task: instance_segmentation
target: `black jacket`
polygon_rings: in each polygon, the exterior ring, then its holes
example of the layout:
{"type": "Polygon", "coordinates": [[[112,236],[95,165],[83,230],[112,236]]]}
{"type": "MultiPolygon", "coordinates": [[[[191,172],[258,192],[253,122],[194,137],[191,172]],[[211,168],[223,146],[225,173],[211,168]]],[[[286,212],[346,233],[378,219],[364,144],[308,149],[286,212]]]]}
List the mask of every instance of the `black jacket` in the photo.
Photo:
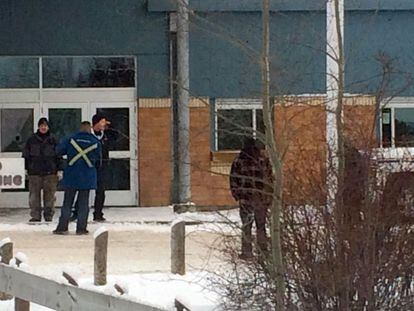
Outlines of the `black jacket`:
{"type": "Polygon", "coordinates": [[[230,186],[232,195],[236,201],[245,200],[249,202],[249,204],[257,205],[261,202],[265,204],[270,204],[272,197],[272,185],[273,181],[272,170],[269,159],[261,155],[258,149],[255,148],[252,150],[243,149],[240,153],[234,160],[231,167],[230,178],[230,186]]]}
{"type": "Polygon", "coordinates": [[[23,156],[25,159],[25,166],[27,170],[29,175],[45,175],[56,174],[57,171],[62,169],[62,158],[56,154],[56,150],[57,141],[50,133],[42,134],[37,131],[27,141],[23,151],[23,156]]]}
{"type": "Polygon", "coordinates": [[[110,150],[114,150],[115,149],[115,145],[118,138],[118,133],[112,129],[108,129],[103,132],[97,132],[93,131],[94,136],[98,139],[101,144],[101,153],[102,151],[101,158],[101,163],[98,167],[98,169],[106,169],[108,166],[110,162],[109,153],[110,150]]]}

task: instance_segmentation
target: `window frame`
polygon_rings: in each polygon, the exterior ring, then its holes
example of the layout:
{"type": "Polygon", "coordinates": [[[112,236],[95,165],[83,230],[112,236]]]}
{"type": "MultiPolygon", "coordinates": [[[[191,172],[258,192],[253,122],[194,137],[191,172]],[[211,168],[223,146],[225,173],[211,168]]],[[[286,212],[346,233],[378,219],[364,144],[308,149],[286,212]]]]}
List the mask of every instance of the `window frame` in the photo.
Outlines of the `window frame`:
{"type": "Polygon", "coordinates": [[[414,109],[414,97],[396,97],[391,100],[386,101],[385,104],[381,105],[381,108],[379,112],[379,121],[380,144],[380,148],[413,148],[411,147],[397,147],[395,143],[396,143],[395,136],[396,132],[395,125],[395,109],[403,108],[406,109],[414,109]],[[390,109],[391,133],[391,147],[383,147],[383,119],[382,117],[384,109],[390,109]]]}
{"type": "Polygon", "coordinates": [[[37,80],[37,87],[10,87],[4,88],[0,87],[0,90],[40,90],[44,89],[48,90],[61,89],[101,89],[105,88],[107,89],[111,88],[116,89],[138,88],[138,57],[135,55],[96,55],[92,54],[93,55],[35,55],[27,56],[29,55],[15,56],[0,56],[1,59],[11,58],[12,59],[36,59],[38,67],[37,80]],[[122,87],[117,86],[115,87],[88,86],[52,87],[44,87],[44,63],[43,63],[45,59],[57,59],[59,58],[120,58],[129,58],[133,59],[134,63],[134,86],[122,87]]]}
{"type": "Polygon", "coordinates": [[[214,148],[214,152],[238,150],[232,149],[219,149],[218,124],[218,116],[219,110],[233,110],[231,109],[240,110],[252,110],[252,121],[253,137],[256,138],[257,124],[257,110],[263,110],[263,107],[261,99],[253,98],[216,98],[214,108],[214,148]]]}

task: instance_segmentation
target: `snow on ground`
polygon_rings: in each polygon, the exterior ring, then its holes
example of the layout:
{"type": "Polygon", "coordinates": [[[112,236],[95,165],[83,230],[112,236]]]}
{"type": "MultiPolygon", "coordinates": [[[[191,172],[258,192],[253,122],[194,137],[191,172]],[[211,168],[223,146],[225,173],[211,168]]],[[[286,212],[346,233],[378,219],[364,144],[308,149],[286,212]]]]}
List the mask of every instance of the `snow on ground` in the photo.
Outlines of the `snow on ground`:
{"type": "MultiPolygon", "coordinates": [[[[113,284],[117,283],[128,289],[128,297],[160,306],[169,310],[173,310],[174,299],[177,297],[191,304],[192,309],[202,311],[217,310],[217,296],[203,288],[207,286],[207,272],[197,271],[217,271],[217,267],[223,267],[221,255],[215,248],[220,241],[220,233],[225,232],[233,232],[234,226],[225,223],[232,222],[239,223],[238,209],[223,212],[174,214],[170,206],[160,208],[117,208],[105,209],[105,227],[109,234],[108,265],[108,286],[97,288],[93,286],[93,232],[103,230],[101,223],[89,222],[88,228],[92,234],[85,236],[75,236],[75,223],[70,224],[70,236],[56,236],[50,232],[56,228],[59,210],[52,223],[28,224],[29,209],[11,210],[8,214],[1,210],[0,231],[0,240],[9,237],[14,244],[15,253],[22,252],[27,255],[32,273],[62,282],[62,270],[73,272],[82,287],[114,293],[113,284]],[[185,220],[194,224],[186,227],[186,255],[187,275],[183,277],[170,275],[170,238],[171,224],[177,219],[185,220]]],[[[0,302],[0,311],[14,310],[14,301],[0,302]]],[[[32,311],[42,311],[50,309],[32,304],[32,311]]]]}
{"type": "MultiPolygon", "coordinates": [[[[190,223],[204,223],[203,228],[225,228],[230,223],[239,223],[240,219],[238,215],[238,210],[232,210],[216,212],[191,212],[179,214],[174,213],[172,207],[134,208],[105,208],[104,211],[106,219],[105,226],[108,231],[119,231],[143,229],[154,232],[169,232],[170,227],[160,225],[169,225],[177,219],[184,220],[190,223]]],[[[41,231],[46,231],[55,229],[60,212],[61,211],[57,210],[52,223],[28,223],[29,213],[28,209],[9,209],[6,211],[0,211],[1,216],[0,231],[28,231],[32,232],[41,231]]],[[[98,229],[103,224],[92,222],[92,214],[90,212],[88,228],[92,232],[98,229]]],[[[194,230],[189,225],[187,230],[194,230]]],[[[70,228],[74,228],[74,223],[72,223],[70,228]]],[[[201,229],[196,227],[195,231],[201,229]]]]}

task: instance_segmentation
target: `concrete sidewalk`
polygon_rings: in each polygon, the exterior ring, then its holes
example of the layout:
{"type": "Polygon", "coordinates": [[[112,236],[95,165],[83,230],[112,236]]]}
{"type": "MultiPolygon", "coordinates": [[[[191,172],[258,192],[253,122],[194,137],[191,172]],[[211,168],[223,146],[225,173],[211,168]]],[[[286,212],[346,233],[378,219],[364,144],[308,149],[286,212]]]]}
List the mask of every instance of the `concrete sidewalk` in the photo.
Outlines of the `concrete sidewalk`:
{"type": "MultiPolygon", "coordinates": [[[[220,211],[218,212],[189,212],[180,214],[174,213],[172,206],[166,206],[164,207],[112,207],[104,208],[104,217],[108,220],[104,224],[169,224],[179,217],[179,218],[190,222],[225,223],[229,221],[235,222],[239,222],[238,209],[220,211]]],[[[7,224],[11,225],[16,224],[26,224],[30,218],[29,213],[31,212],[26,208],[14,208],[12,209],[0,209],[0,224],[7,224]]],[[[60,211],[59,207],[56,211],[53,222],[56,223],[60,215],[60,211]]],[[[93,208],[89,215],[89,222],[93,224],[92,217],[93,208]]],[[[39,224],[45,224],[43,222],[39,224]]]]}
{"type": "Polygon", "coordinates": [[[56,227],[60,211],[56,212],[53,222],[47,223],[28,224],[29,209],[0,209],[0,240],[8,237],[14,242],[14,252],[23,252],[28,256],[30,265],[35,274],[51,277],[61,274],[62,268],[76,268],[84,275],[93,275],[93,232],[103,225],[109,231],[108,270],[110,274],[127,274],[139,272],[170,271],[170,236],[171,228],[170,223],[178,218],[191,222],[202,222],[202,225],[188,226],[186,238],[186,259],[189,270],[209,269],[214,272],[216,267],[222,265],[220,248],[223,231],[231,227],[225,224],[228,217],[232,221],[239,221],[238,210],[223,211],[223,216],[215,212],[202,212],[178,214],[174,213],[172,207],[134,208],[105,208],[105,217],[109,220],[104,223],[93,222],[90,214],[88,230],[92,233],[83,237],[75,235],[76,223],[70,223],[68,236],[56,236],[51,233],[56,227]]]}

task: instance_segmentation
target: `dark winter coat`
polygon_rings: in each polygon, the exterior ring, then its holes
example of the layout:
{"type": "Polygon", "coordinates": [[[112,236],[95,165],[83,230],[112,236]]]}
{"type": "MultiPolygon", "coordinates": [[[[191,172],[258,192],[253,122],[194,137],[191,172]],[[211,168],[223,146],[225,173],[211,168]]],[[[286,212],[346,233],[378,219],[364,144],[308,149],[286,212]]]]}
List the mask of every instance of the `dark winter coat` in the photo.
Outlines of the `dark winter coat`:
{"type": "Polygon", "coordinates": [[[76,189],[79,190],[96,189],[97,185],[97,173],[96,168],[99,164],[101,160],[101,145],[96,137],[89,133],[83,132],[79,132],[66,139],[60,144],[57,147],[58,154],[63,155],[67,155],[67,165],[64,171],[62,186],[66,188],[76,189]],[[72,141],[73,141],[83,150],[91,147],[93,149],[85,155],[89,160],[89,164],[84,157],[80,157],[75,161],[76,157],[79,153],[72,141]]]}
{"type": "Polygon", "coordinates": [[[109,164],[109,151],[113,148],[116,141],[118,137],[118,133],[114,130],[113,129],[109,129],[102,132],[97,132],[93,131],[94,136],[97,138],[101,145],[101,151],[102,161],[101,161],[99,166],[98,167],[99,170],[104,170],[109,164]]]}
{"type": "Polygon", "coordinates": [[[256,149],[251,152],[247,150],[242,150],[238,156],[235,159],[232,164],[230,175],[230,186],[232,195],[236,201],[244,200],[246,204],[261,205],[269,205],[272,198],[272,172],[269,159],[260,155],[260,151],[256,149]]]}
{"type": "Polygon", "coordinates": [[[22,156],[25,158],[25,166],[27,170],[29,175],[45,175],[56,174],[57,171],[62,169],[62,161],[61,157],[57,155],[55,150],[57,145],[57,140],[48,131],[46,134],[42,134],[38,131],[28,139],[24,148],[22,156]]]}

